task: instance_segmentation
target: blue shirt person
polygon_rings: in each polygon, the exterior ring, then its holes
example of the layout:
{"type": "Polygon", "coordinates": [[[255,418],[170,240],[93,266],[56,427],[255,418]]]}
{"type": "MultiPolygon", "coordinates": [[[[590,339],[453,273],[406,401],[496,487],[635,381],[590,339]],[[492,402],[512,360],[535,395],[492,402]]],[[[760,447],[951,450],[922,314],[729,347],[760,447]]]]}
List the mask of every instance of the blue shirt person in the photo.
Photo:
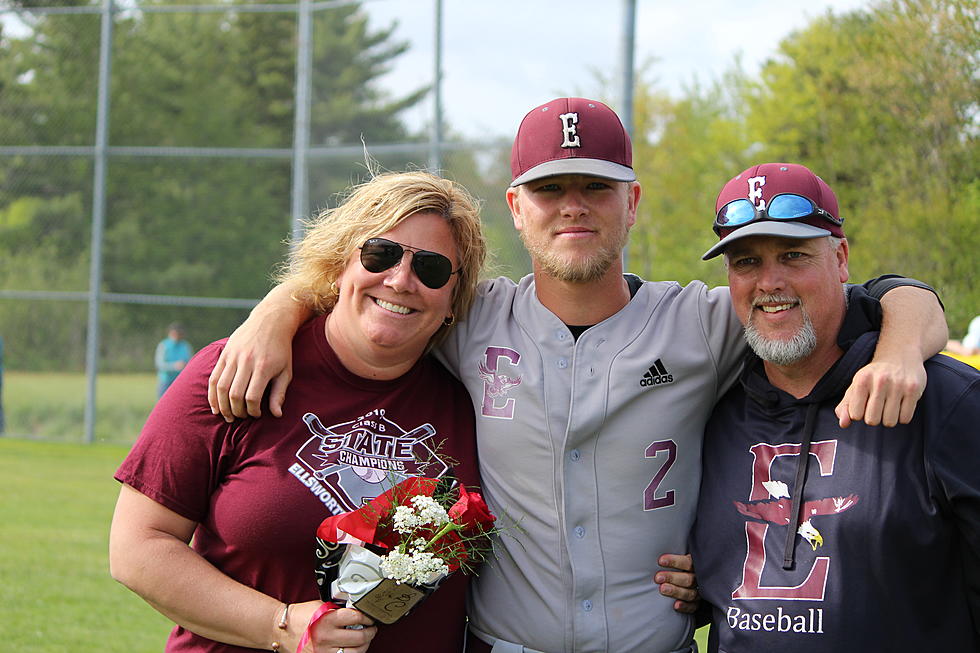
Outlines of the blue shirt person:
{"type": "Polygon", "coordinates": [[[183,327],[175,323],[168,326],[168,336],[157,345],[154,358],[158,379],[158,397],[164,393],[193,355],[193,350],[190,344],[184,339],[183,327]]]}

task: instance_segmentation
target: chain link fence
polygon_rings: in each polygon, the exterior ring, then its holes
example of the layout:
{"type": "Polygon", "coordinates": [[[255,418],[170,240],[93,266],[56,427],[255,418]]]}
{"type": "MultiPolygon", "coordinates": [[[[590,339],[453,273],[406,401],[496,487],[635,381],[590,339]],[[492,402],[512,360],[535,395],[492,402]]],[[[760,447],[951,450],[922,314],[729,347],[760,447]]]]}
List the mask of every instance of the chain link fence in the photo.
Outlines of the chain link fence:
{"type": "MultiPolygon", "coordinates": [[[[194,348],[229,334],[271,285],[271,276],[287,255],[289,240],[302,234],[303,219],[333,204],[350,184],[366,179],[371,169],[431,168],[459,181],[484,201],[483,219],[495,254],[495,273],[518,277],[529,271],[529,261],[515,234],[502,195],[509,178],[509,136],[521,116],[508,116],[499,132],[477,140],[459,135],[442,115],[444,102],[474,102],[474,97],[441,98],[443,57],[453,57],[441,46],[442,2],[341,2],[174,4],[165,2],[80,4],[67,0],[55,6],[9,5],[0,9],[0,333],[5,346],[3,397],[6,435],[73,441],[131,443],[156,398],[152,353],[171,322],[181,322],[194,348]],[[432,62],[407,85],[383,74],[405,52],[432,62]],[[429,33],[404,36],[395,25],[418,22],[424,12],[429,33]],[[384,8],[397,22],[372,21],[365,5],[384,8]]],[[[623,30],[627,62],[631,60],[631,31],[623,30]]],[[[501,51],[519,66],[521,54],[501,51]]],[[[600,19],[619,22],[622,17],[614,13],[600,19]]]]}

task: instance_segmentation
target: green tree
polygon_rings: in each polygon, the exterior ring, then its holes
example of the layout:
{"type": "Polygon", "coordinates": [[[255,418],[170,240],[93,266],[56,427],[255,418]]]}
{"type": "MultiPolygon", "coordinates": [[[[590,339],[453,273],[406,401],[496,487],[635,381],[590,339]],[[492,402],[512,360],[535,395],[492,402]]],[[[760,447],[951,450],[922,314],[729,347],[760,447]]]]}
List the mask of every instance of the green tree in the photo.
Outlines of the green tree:
{"type": "MultiPolygon", "coordinates": [[[[297,17],[291,12],[244,13],[231,1],[224,12],[152,12],[148,1],[114,17],[109,146],[290,148],[293,132],[297,17]]],[[[114,292],[256,298],[268,288],[271,270],[284,258],[290,226],[291,158],[212,158],[113,156],[109,160],[104,247],[104,291],[114,292]]],[[[0,38],[0,145],[90,145],[94,142],[99,28],[98,15],[25,15],[32,32],[25,38],[0,38]]],[[[83,157],[22,157],[0,158],[0,278],[5,289],[86,290],[90,237],[92,161],[83,157]],[[59,266],[59,275],[44,272],[51,265],[59,266]]],[[[314,11],[311,145],[359,144],[363,132],[372,143],[410,139],[396,114],[419,101],[427,89],[390,99],[374,82],[407,46],[393,40],[393,28],[371,30],[359,5],[355,3],[314,11]]],[[[131,360],[160,334],[159,312],[117,305],[106,309],[106,351],[116,360],[131,360]]],[[[224,336],[242,315],[198,312],[193,327],[199,341],[224,336]]],[[[311,175],[311,202],[316,205],[351,182],[349,170],[311,175]]],[[[84,323],[59,324],[56,320],[44,328],[83,333],[84,323]]],[[[7,336],[13,365],[20,347],[7,336]]]]}
{"type": "Polygon", "coordinates": [[[980,56],[980,17],[976,0],[886,0],[863,10],[837,15],[829,12],[780,42],[776,55],[764,64],[759,75],[748,76],[736,65],[720,80],[703,87],[692,85],[677,100],[643,83],[636,97],[635,163],[645,193],[629,251],[629,268],[649,278],[724,282],[723,267],[700,262],[696,256],[716,240],[709,228],[716,194],[728,178],[755,162],[780,161],[803,163],[827,180],[838,194],[854,254],[850,265],[852,279],[864,279],[883,272],[897,272],[925,280],[941,292],[953,334],[964,332],[969,319],[980,311],[980,288],[975,283],[980,242],[980,152],[977,148],[980,80],[976,75],[980,56]]]}
{"type": "Polygon", "coordinates": [[[628,269],[646,278],[676,280],[685,283],[699,278],[715,285],[724,282],[724,272],[719,266],[702,262],[699,257],[716,240],[710,229],[715,196],[725,180],[747,165],[749,146],[738,99],[743,90],[744,82],[737,63],[731,72],[706,87],[695,84],[685,90],[683,97],[675,99],[649,85],[641,85],[636,96],[634,139],[634,165],[643,188],[643,195],[628,251],[628,269]]]}
{"type": "Polygon", "coordinates": [[[896,271],[928,281],[941,291],[954,332],[980,310],[980,289],[974,283],[980,240],[977,180],[980,175],[977,122],[980,81],[976,74],[980,60],[980,16],[976,0],[891,0],[875,4],[870,10],[822,17],[780,43],[778,56],[763,68],[761,82],[747,95],[749,129],[763,159],[805,163],[828,181],[840,197],[849,239],[855,247],[851,275],[861,279],[880,271],[896,271]]]}

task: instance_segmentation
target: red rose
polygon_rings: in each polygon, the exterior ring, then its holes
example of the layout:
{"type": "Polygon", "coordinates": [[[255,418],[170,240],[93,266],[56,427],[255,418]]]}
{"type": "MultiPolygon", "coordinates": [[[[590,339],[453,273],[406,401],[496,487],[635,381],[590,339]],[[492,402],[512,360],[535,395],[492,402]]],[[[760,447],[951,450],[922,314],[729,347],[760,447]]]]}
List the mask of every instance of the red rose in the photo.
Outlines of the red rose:
{"type": "Polygon", "coordinates": [[[468,530],[473,530],[480,533],[490,531],[496,518],[490,511],[481,495],[475,492],[468,492],[463,485],[459,485],[460,497],[447,513],[452,521],[463,526],[468,530]]]}

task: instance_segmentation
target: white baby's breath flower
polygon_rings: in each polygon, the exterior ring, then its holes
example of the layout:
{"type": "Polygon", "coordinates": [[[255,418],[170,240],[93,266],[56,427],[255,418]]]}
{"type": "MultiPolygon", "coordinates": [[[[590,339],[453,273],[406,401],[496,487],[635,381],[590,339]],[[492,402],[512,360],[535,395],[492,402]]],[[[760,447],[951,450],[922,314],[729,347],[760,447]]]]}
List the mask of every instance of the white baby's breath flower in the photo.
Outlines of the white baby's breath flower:
{"type": "Polygon", "coordinates": [[[420,585],[434,582],[443,576],[448,575],[449,569],[442,559],[429,552],[417,552],[412,553],[412,559],[414,567],[413,576],[413,583],[420,585]]]}
{"type": "Polygon", "coordinates": [[[393,525],[396,531],[400,533],[410,533],[421,524],[418,516],[412,508],[407,506],[398,506],[395,510],[393,518],[393,525]]]}
{"type": "Polygon", "coordinates": [[[392,551],[380,561],[380,569],[383,575],[400,583],[407,583],[417,585],[421,585],[434,582],[444,575],[448,575],[449,569],[442,559],[429,552],[413,551],[410,555],[396,551],[392,551]]]}
{"type": "Polygon", "coordinates": [[[436,526],[441,526],[449,521],[449,517],[445,509],[434,498],[419,495],[412,498],[411,502],[414,506],[420,522],[423,524],[432,524],[436,526]]]}
{"type": "Polygon", "coordinates": [[[393,550],[383,557],[380,563],[379,567],[383,575],[400,583],[405,582],[410,582],[414,575],[414,564],[412,559],[409,555],[393,550]]]}

